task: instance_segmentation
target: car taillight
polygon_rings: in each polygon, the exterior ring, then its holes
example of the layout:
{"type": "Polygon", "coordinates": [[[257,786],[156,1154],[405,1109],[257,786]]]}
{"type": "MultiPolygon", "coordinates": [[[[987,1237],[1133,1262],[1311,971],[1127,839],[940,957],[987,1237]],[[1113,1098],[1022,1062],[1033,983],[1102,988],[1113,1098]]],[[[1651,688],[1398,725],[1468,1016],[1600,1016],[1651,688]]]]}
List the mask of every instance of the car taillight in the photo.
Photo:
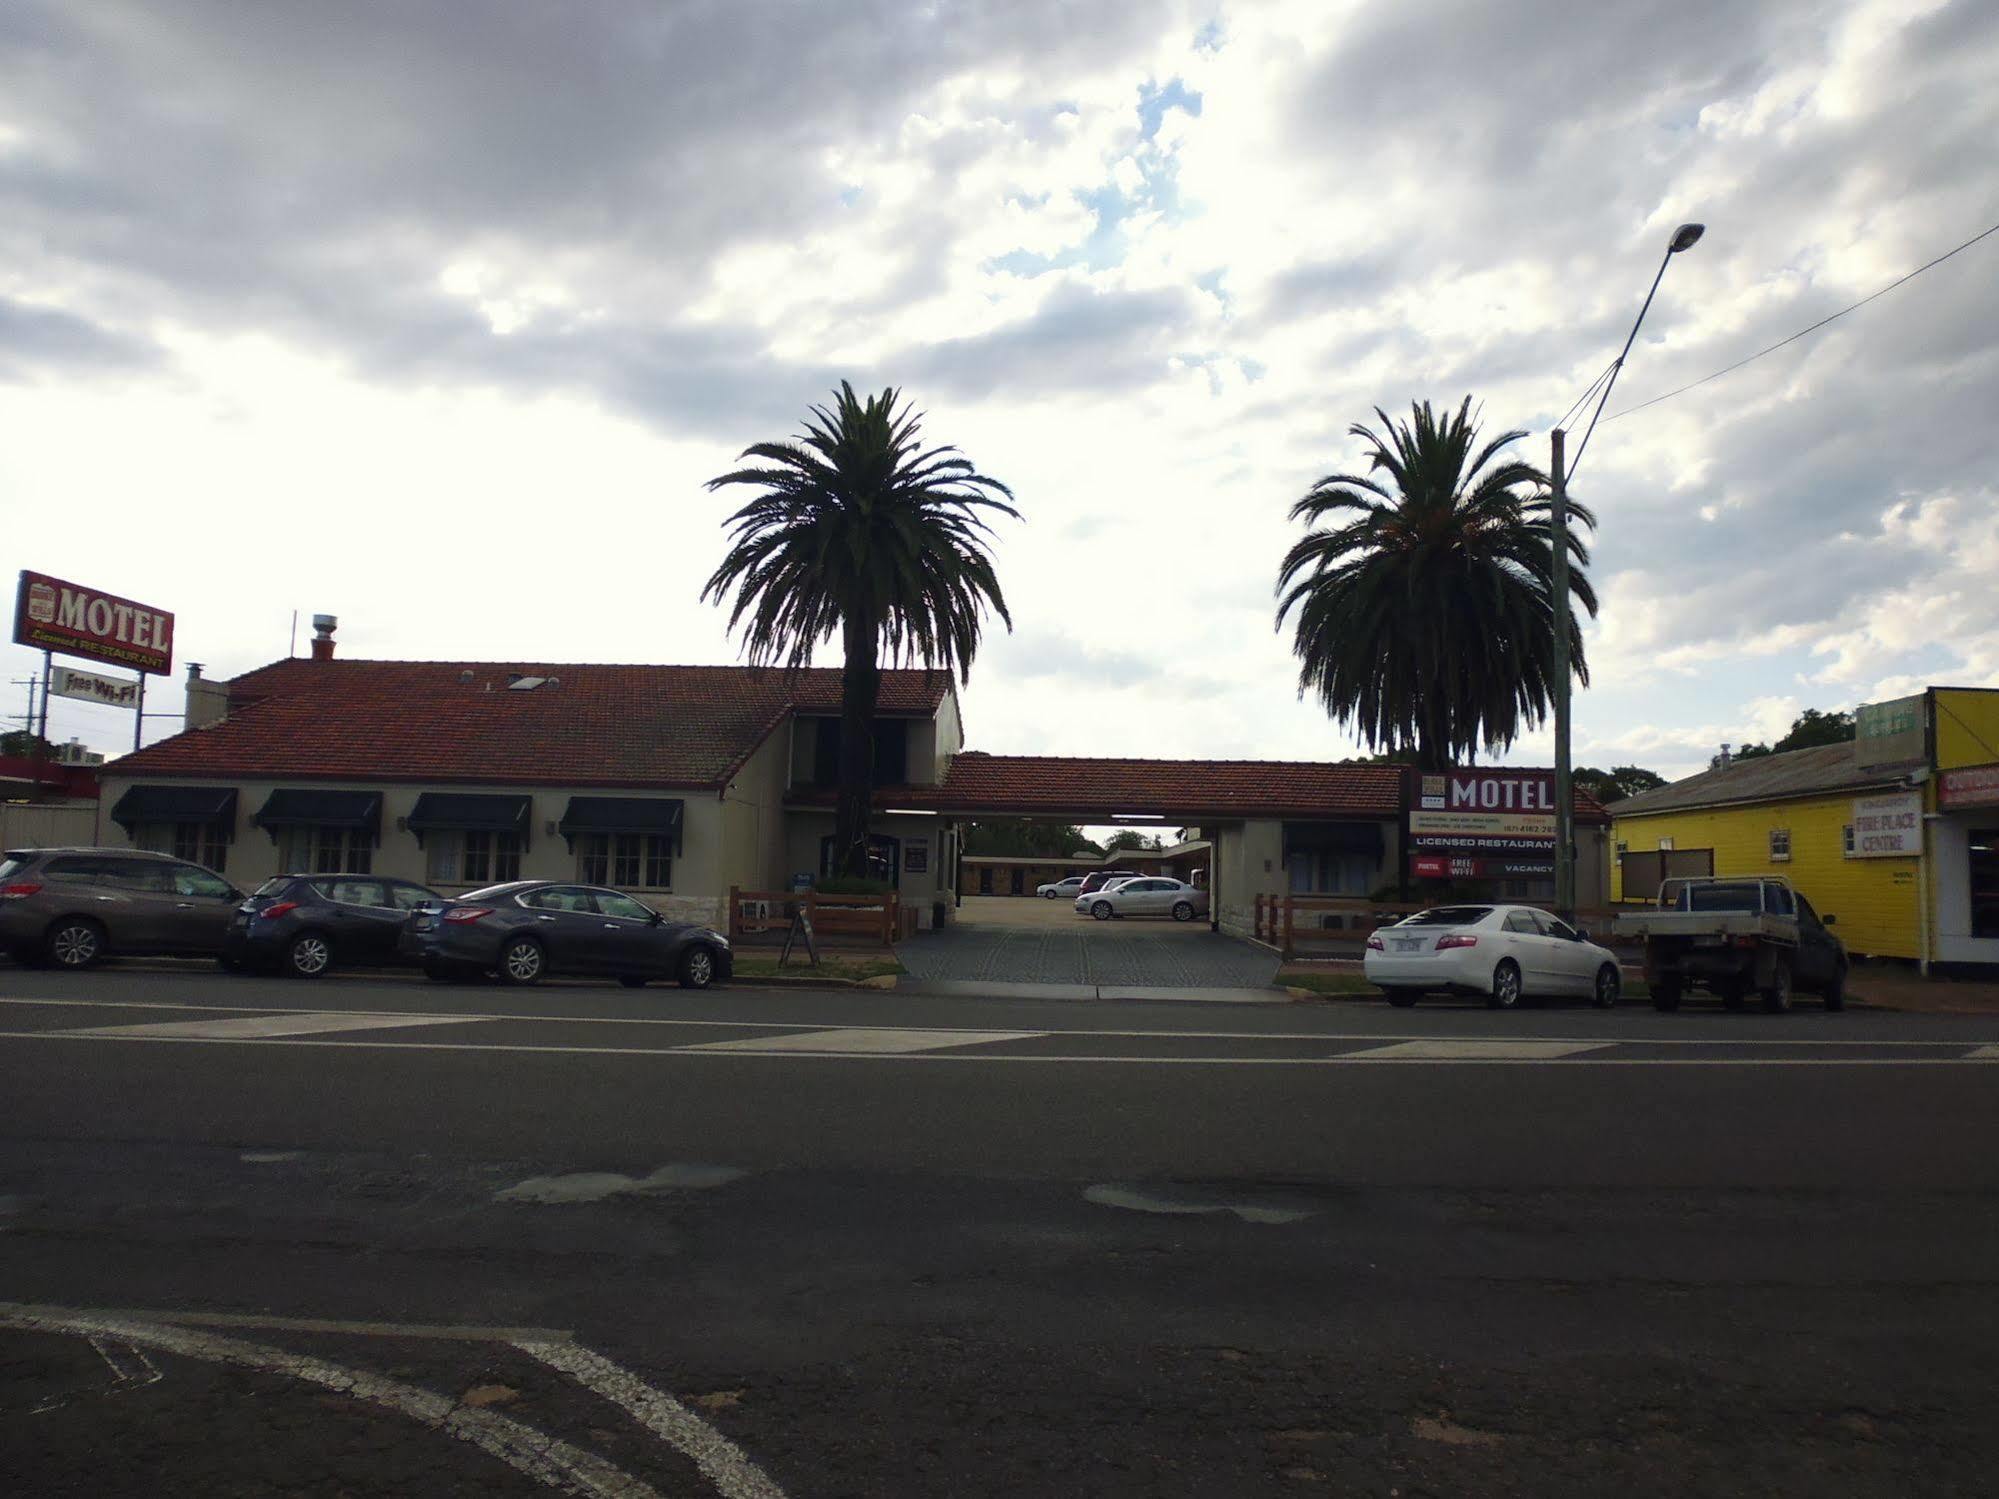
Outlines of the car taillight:
{"type": "Polygon", "coordinates": [[[493,914],[492,908],[476,908],[454,907],[443,912],[443,920],[453,922],[473,922],[493,914]]]}
{"type": "Polygon", "coordinates": [[[1754,948],[1757,944],[1757,937],[1745,934],[1735,936],[1732,940],[1732,945],[1737,948],[1746,949],[1754,948]]]}
{"type": "Polygon", "coordinates": [[[1385,951],[1385,944],[1382,938],[1377,934],[1371,934],[1366,941],[1366,949],[1374,951],[1385,951]]]}
{"type": "Polygon", "coordinates": [[[0,899],[20,899],[30,897],[40,892],[43,887],[40,883],[27,882],[9,884],[0,888],[0,899]]]}
{"type": "Polygon", "coordinates": [[[276,920],[298,909],[300,902],[280,901],[265,907],[259,914],[262,919],[271,920],[276,920]]]}
{"type": "Polygon", "coordinates": [[[1448,934],[1439,938],[1436,944],[1436,950],[1476,947],[1477,937],[1466,934],[1448,934]]]}

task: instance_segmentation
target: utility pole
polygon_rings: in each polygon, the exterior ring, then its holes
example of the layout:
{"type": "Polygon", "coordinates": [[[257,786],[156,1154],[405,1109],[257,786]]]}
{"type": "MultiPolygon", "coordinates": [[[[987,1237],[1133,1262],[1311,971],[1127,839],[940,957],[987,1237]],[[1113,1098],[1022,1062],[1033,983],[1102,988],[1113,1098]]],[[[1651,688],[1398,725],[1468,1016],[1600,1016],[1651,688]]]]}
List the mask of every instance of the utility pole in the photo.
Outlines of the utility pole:
{"type": "Polygon", "coordinates": [[[1565,433],[1559,428],[1552,430],[1550,475],[1552,490],[1551,533],[1555,666],[1553,704],[1555,735],[1555,905],[1558,918],[1571,924],[1575,921],[1574,812],[1571,760],[1571,666],[1570,653],[1571,621],[1565,453],[1565,433]]]}

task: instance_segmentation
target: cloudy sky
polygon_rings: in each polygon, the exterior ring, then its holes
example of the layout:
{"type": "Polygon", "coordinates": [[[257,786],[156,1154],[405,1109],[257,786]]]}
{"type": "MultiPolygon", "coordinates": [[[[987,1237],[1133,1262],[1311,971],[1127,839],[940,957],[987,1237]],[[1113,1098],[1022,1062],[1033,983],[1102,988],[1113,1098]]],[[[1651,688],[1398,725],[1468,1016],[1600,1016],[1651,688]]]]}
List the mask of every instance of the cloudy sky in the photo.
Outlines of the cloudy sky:
{"type": "MultiPolygon", "coordinates": [[[[342,652],[376,656],[709,662],[737,659],[716,612],[697,601],[730,504],[700,487],[750,441],[784,436],[836,380],[903,386],[928,413],[927,429],[1015,487],[1025,516],[998,547],[1016,630],[990,638],[965,697],[971,743],[1002,751],[1322,759],[1354,748],[1297,690],[1271,601],[1289,505],[1318,475],[1356,463],[1347,424],[1418,399],[1479,401],[1487,427],[1528,429],[1527,454],[1616,352],[1674,224],[1704,220],[1708,236],[1673,266],[1612,402],[1612,412],[1707,374],[1855,300],[1999,220],[1999,10],[1988,4],[1607,0],[1593,5],[1002,0],[968,3],[268,3],[13,0],[0,25],[0,565],[49,571],[178,611],[179,656],[226,676],[284,654],[293,611],[338,613],[342,652]]],[[[1600,512],[1593,688],[1578,703],[1578,760],[1690,770],[1720,741],[1770,737],[1803,706],[1846,706],[1934,681],[1999,685],[1999,234],[1824,331],[1727,378],[1599,429],[1576,491],[1600,512]]],[[[53,729],[117,749],[130,715],[59,700],[53,729]]],[[[6,647],[7,712],[21,713],[33,655],[6,647]]],[[[1546,764],[1545,730],[1506,758],[1546,764]]]]}

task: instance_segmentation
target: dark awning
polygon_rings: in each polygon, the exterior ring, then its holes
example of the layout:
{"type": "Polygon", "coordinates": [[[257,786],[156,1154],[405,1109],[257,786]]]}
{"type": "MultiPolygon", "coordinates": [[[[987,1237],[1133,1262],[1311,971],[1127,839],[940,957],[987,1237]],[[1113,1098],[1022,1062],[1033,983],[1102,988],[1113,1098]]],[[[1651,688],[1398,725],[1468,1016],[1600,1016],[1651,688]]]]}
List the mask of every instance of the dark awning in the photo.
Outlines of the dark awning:
{"type": "Polygon", "coordinates": [[[528,795],[422,793],[407,819],[407,827],[420,835],[435,830],[453,830],[527,833],[532,804],[528,795]]]}
{"type": "Polygon", "coordinates": [[[662,834],[678,838],[681,828],[684,803],[678,799],[575,796],[571,798],[558,827],[565,838],[588,833],[639,833],[662,834]]]}
{"type": "Polygon", "coordinates": [[[1287,853],[1292,850],[1369,856],[1378,860],[1383,856],[1385,846],[1382,823],[1376,821],[1285,822],[1283,832],[1287,853]]]}
{"type": "Polygon", "coordinates": [[[254,824],[267,830],[282,826],[314,825],[379,831],[383,796],[379,792],[293,788],[274,789],[252,820],[254,824]]]}
{"type": "Polygon", "coordinates": [[[234,788],[156,784],[134,784],[119,800],[111,812],[112,819],[130,832],[135,825],[149,823],[218,825],[233,831],[239,792],[234,788]]]}

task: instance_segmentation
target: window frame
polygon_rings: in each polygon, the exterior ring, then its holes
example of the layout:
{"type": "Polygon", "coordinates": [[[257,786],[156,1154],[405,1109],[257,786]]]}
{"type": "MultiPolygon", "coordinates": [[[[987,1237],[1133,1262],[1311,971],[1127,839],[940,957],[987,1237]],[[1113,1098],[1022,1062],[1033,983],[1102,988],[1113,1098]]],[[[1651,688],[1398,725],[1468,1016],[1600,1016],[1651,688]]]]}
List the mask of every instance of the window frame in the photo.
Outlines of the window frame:
{"type": "Polygon", "coordinates": [[[1780,828],[1771,828],[1767,830],[1768,863],[1787,863],[1792,861],[1793,853],[1792,830],[1787,826],[1780,828]]]}

